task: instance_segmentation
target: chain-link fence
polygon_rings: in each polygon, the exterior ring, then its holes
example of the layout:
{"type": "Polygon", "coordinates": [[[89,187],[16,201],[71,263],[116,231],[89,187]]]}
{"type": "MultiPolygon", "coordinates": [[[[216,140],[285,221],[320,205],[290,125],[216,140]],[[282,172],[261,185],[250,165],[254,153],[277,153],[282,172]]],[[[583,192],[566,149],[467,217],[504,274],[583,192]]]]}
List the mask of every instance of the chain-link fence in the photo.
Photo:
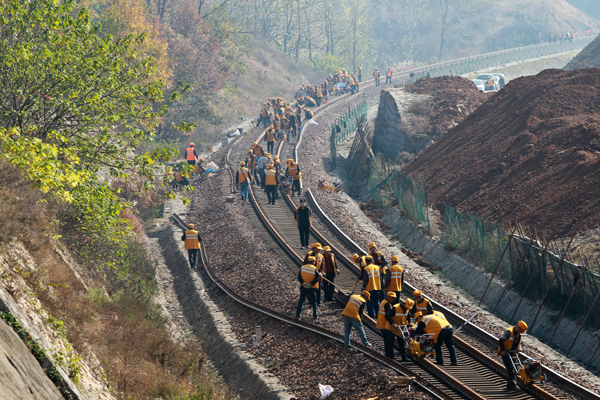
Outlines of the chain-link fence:
{"type": "Polygon", "coordinates": [[[413,75],[409,78],[401,80],[400,84],[405,85],[427,76],[435,77],[437,76],[450,75],[451,70],[456,76],[488,68],[499,67],[510,63],[530,60],[538,58],[582,49],[593,40],[597,36],[585,36],[583,37],[544,43],[493,52],[435,64],[423,67],[397,72],[407,72],[413,75]]]}
{"type": "MultiPolygon", "coordinates": [[[[447,206],[440,221],[433,220],[428,198],[421,185],[413,181],[396,169],[391,169],[382,159],[370,157],[367,164],[367,187],[369,195],[382,206],[397,206],[400,212],[428,230],[431,236],[439,235],[446,250],[456,252],[488,272],[493,273],[505,282],[508,287],[541,306],[545,305],[559,311],[559,315],[568,315],[571,319],[594,329],[600,329],[600,302],[598,298],[600,287],[600,275],[592,270],[583,256],[579,256],[581,265],[577,265],[569,251],[559,249],[551,243],[547,244],[543,238],[529,239],[537,233],[523,232],[522,228],[512,234],[505,231],[497,224],[482,220],[467,212],[461,212],[458,208],[447,206]]],[[[506,296],[498,300],[499,305],[506,300],[506,296]]],[[[518,315],[515,309],[514,316],[518,315]]]]}
{"type": "Polygon", "coordinates": [[[331,161],[331,169],[334,170],[336,166],[337,150],[337,145],[340,141],[344,140],[356,130],[358,126],[358,122],[363,116],[367,117],[367,102],[363,101],[353,109],[349,109],[348,113],[337,121],[332,127],[330,139],[331,161]]]}

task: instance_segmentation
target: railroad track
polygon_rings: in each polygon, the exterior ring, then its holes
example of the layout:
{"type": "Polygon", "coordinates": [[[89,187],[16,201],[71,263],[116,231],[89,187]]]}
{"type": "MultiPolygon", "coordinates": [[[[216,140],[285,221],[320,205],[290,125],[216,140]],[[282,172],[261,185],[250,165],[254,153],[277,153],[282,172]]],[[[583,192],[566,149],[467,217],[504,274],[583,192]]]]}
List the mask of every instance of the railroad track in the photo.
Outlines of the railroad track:
{"type": "MultiPolygon", "coordinates": [[[[457,338],[457,351],[459,366],[448,367],[448,370],[439,367],[426,360],[418,360],[418,364],[411,363],[411,370],[416,373],[450,398],[459,398],[463,396],[469,398],[508,399],[530,399],[538,396],[547,399],[556,399],[561,398],[559,393],[552,393],[536,386],[528,387],[526,391],[507,391],[503,389],[506,383],[503,366],[474,347],[457,338]]],[[[256,193],[251,189],[250,196],[252,205],[262,223],[288,256],[298,265],[302,265],[303,257],[295,251],[290,238],[299,236],[290,212],[297,207],[289,195],[283,195],[289,209],[277,202],[275,206],[260,207],[266,203],[266,194],[256,193]]],[[[336,282],[344,287],[351,287],[357,280],[358,271],[355,265],[343,255],[363,250],[338,229],[330,229],[325,235],[318,227],[312,226],[310,242],[317,241],[330,246],[338,256],[338,260],[345,268],[342,274],[336,278],[336,282]],[[341,241],[334,239],[336,235],[343,238],[341,241]]],[[[302,139],[301,135],[293,149],[284,142],[280,142],[277,152],[282,160],[291,157],[297,160],[297,149],[302,139]],[[282,154],[285,146],[287,154],[282,154]]],[[[383,344],[378,331],[374,329],[375,321],[367,319],[371,328],[366,334],[378,350],[383,351],[383,344]]],[[[346,296],[336,291],[336,298],[341,305],[346,304],[346,296]]],[[[308,191],[312,203],[318,207],[312,192],[308,191]]],[[[406,289],[411,293],[414,289],[407,285],[406,289]]],[[[229,151],[226,160],[228,164],[231,151],[229,151]]],[[[320,209],[319,214],[326,216],[320,209]]],[[[550,391],[558,392],[550,387],[550,391]]]]}

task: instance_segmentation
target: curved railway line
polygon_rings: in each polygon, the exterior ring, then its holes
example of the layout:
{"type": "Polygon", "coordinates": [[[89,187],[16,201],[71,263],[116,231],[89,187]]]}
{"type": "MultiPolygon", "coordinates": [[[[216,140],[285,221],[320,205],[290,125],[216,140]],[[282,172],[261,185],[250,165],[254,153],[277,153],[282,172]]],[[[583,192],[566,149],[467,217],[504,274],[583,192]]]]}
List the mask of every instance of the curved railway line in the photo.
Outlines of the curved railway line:
{"type": "MultiPolygon", "coordinates": [[[[383,342],[373,320],[365,315],[365,331],[373,347],[369,348],[353,340],[353,346],[367,356],[391,369],[402,376],[414,377],[414,384],[438,399],[526,399],[541,398],[551,400],[569,398],[563,391],[552,385],[527,385],[523,391],[506,391],[505,369],[502,363],[486,354],[497,340],[493,336],[473,325],[467,325],[468,335],[455,336],[459,366],[440,367],[426,359],[420,359],[413,362],[399,362],[386,358],[383,354],[383,342]]],[[[253,209],[261,223],[283,251],[282,258],[287,257],[297,265],[302,265],[303,258],[290,243],[297,241],[298,234],[292,212],[297,207],[290,195],[283,195],[285,201],[266,207],[267,199],[263,192],[255,193],[251,186],[249,195],[253,209]]],[[[343,287],[353,287],[359,274],[357,266],[345,255],[364,251],[332,222],[318,204],[309,188],[306,197],[319,218],[313,218],[309,242],[319,242],[332,248],[341,267],[335,283],[343,287]]],[[[200,261],[208,275],[218,287],[236,301],[254,310],[281,321],[343,343],[343,335],[315,324],[296,319],[252,302],[239,296],[216,275],[209,262],[202,242],[200,261]]],[[[600,399],[597,395],[575,384],[553,371],[546,368],[545,372],[554,385],[560,385],[586,399],[600,399]]],[[[306,125],[293,147],[284,141],[280,141],[277,151],[281,159],[293,158],[298,162],[297,153],[306,125]]],[[[432,300],[435,309],[442,311],[455,326],[462,325],[466,320],[432,300]]],[[[234,170],[231,166],[231,154],[238,144],[232,142],[225,158],[230,178],[231,192],[235,193],[234,170]]],[[[330,102],[315,113],[315,119],[333,107],[344,104],[355,97],[348,96],[330,102]]],[[[336,290],[336,299],[341,309],[347,300],[347,296],[336,290]]],[[[414,288],[406,281],[403,289],[404,295],[411,295],[414,288]]],[[[184,230],[186,224],[176,215],[172,216],[184,230]]],[[[255,141],[259,141],[264,137],[265,131],[255,141]]],[[[366,84],[361,90],[374,85],[366,84]]]]}

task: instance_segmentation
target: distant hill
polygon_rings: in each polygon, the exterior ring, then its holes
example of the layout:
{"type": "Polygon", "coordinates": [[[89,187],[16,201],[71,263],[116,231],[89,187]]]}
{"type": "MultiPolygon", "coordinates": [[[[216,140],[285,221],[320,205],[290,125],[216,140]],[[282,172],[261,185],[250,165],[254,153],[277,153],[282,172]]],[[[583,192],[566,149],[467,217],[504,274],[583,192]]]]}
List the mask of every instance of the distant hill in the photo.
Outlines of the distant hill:
{"type": "Polygon", "coordinates": [[[600,67],[600,34],[598,37],[584,48],[581,52],[566,65],[563,69],[568,70],[596,67],[600,67]]]}

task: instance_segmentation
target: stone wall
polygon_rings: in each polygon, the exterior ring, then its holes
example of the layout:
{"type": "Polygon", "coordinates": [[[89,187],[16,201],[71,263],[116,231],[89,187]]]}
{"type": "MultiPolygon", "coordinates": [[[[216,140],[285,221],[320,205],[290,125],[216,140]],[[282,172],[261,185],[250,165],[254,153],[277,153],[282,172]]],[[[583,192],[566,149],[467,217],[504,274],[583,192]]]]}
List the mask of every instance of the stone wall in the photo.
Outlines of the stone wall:
{"type": "Polygon", "coordinates": [[[406,124],[402,124],[412,118],[408,112],[409,105],[414,101],[419,101],[428,98],[428,96],[408,93],[402,88],[381,90],[378,112],[375,126],[373,140],[373,149],[374,153],[379,153],[389,159],[395,159],[402,152],[416,153],[422,149],[430,142],[431,138],[427,134],[417,135],[411,134],[405,131],[406,124]]]}

